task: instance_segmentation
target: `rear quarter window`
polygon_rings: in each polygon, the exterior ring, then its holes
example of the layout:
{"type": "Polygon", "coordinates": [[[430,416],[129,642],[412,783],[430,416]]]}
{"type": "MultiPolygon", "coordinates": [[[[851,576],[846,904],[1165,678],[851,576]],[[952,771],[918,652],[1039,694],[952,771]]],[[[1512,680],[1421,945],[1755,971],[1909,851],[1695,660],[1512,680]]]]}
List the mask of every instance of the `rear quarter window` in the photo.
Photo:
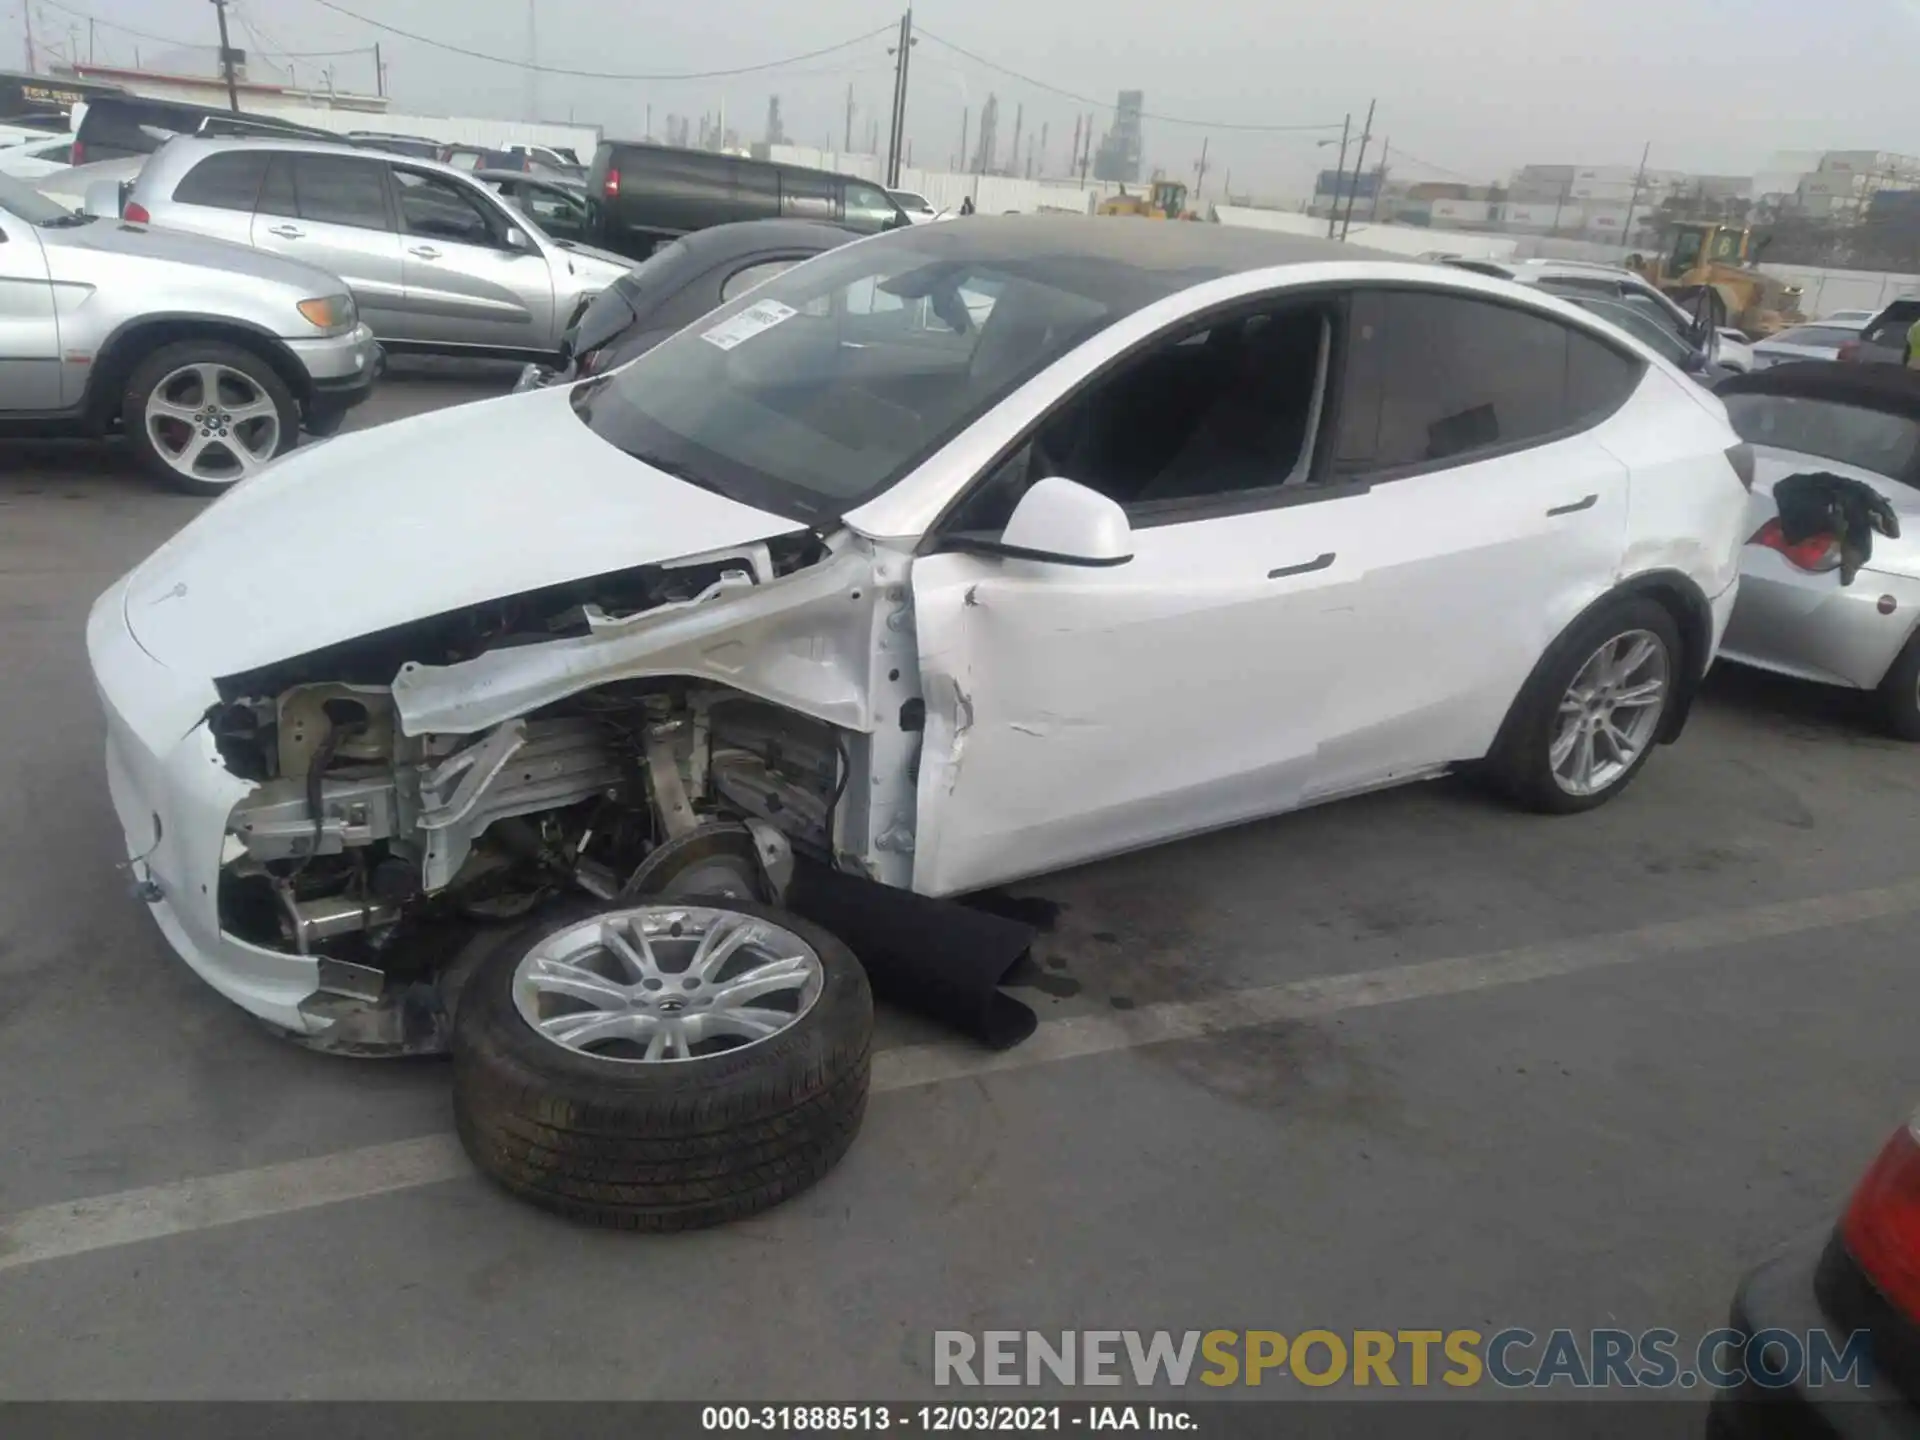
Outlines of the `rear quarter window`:
{"type": "Polygon", "coordinates": [[[240,151],[210,156],[196,164],[176,187],[171,198],[179,203],[250,212],[255,208],[271,157],[267,151],[240,151]]]}
{"type": "Polygon", "coordinates": [[[1909,329],[1920,319],[1920,302],[1904,302],[1891,305],[1866,328],[1861,337],[1867,343],[1879,345],[1903,346],[1909,329]]]}

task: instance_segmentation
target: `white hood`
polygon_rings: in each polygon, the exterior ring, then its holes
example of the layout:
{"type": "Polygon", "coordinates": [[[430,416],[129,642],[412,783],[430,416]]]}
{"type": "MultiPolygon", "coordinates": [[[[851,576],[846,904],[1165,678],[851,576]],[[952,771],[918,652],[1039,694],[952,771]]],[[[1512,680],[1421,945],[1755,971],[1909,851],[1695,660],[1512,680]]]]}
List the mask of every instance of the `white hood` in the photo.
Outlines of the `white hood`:
{"type": "Polygon", "coordinates": [[[631,567],[745,545],[804,528],[799,522],[726,499],[648,467],[598,438],[572,411],[566,386],[450,408],[353,434],[292,454],[228,493],[137,568],[127,590],[127,621],[140,646],[162,664],[188,674],[219,678],[479,602],[631,567]]]}

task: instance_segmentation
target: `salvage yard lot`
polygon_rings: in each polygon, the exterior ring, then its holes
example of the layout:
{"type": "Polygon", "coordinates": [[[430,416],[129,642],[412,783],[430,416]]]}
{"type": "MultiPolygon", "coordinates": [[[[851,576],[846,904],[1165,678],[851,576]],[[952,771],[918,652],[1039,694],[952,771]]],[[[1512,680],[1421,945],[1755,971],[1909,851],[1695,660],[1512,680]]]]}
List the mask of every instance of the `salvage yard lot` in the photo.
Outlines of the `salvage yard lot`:
{"type": "MultiPolygon", "coordinates": [[[[998,1059],[884,1011],[868,1122],[847,1161],[816,1189],[758,1219],[716,1232],[644,1238],[579,1230],[513,1202],[466,1171],[451,1142],[445,1065],[330,1060],[272,1040],[175,961],[125,888],[81,634],[92,597],[196,512],[198,503],[158,493],[119,456],[79,445],[0,447],[0,1114],[0,1396],[892,1398],[931,1394],[933,1329],[1670,1327],[1691,1336],[1720,1323],[1739,1273],[1774,1246],[1830,1222],[1857,1172],[1920,1092],[1913,1047],[1920,881],[1914,750],[1878,737],[1848,697],[1728,670],[1713,677],[1687,735],[1611,806],[1566,820],[1512,814],[1453,779],[1258,824],[1017,887],[1060,907],[1026,991],[1044,1023],[1029,1045],[998,1059]]],[[[510,374],[418,365],[395,376],[349,422],[356,427],[505,390],[510,374]]],[[[287,575],[285,605],[326,605],[329,576],[287,575]]]]}

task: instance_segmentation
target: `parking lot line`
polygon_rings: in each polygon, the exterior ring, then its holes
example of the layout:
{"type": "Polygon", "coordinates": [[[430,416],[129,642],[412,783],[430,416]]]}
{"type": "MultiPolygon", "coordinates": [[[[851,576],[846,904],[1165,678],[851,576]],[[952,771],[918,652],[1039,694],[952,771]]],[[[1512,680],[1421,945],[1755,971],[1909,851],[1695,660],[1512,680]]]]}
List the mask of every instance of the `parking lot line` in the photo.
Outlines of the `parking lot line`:
{"type": "MultiPolygon", "coordinates": [[[[1920,911],[1920,878],[1885,887],[1779,902],[1594,936],[1228,992],[1205,1000],[1152,1004],[1113,1016],[1083,1016],[1042,1023],[1033,1037],[1013,1050],[995,1053],[955,1044],[907,1045],[875,1054],[872,1082],[875,1091],[893,1091],[1388,1004],[1465,993],[1732,946],[1920,911]]],[[[44,1206],[0,1219],[0,1270],[433,1184],[473,1174],[452,1134],[435,1135],[44,1206]]]]}

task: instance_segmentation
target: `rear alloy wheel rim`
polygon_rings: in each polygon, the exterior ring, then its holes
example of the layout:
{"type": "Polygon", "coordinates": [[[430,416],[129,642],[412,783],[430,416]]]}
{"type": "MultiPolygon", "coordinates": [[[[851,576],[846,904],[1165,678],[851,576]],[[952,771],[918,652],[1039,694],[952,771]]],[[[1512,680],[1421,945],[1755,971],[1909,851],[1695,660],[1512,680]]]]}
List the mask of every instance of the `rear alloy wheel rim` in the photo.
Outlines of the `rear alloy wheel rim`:
{"type": "Polygon", "coordinates": [[[148,439],[167,464],[181,475],[208,483],[233,483],[256,472],[276,455],[281,436],[280,414],[272,398],[247,373],[219,363],[203,362],[180,367],[163,378],[148,395],[144,419],[148,439]]]}
{"type": "Polygon", "coordinates": [[[650,904],[606,912],[547,936],[517,963],[512,980],[512,997],[519,1015],[536,1033],[567,1050],[624,1063],[666,1063],[706,1058],[759,1044],[788,1030],[815,1005],[825,985],[825,970],[814,948],[778,923],[734,911],[701,906],[650,904]]]}
{"type": "Polygon", "coordinates": [[[1604,642],[1582,666],[1560,703],[1548,760],[1555,782],[1565,794],[1585,798],[1604,793],[1627,774],[1653,741],[1670,694],[1670,668],[1667,646],[1654,632],[1633,629],[1604,642]]]}

